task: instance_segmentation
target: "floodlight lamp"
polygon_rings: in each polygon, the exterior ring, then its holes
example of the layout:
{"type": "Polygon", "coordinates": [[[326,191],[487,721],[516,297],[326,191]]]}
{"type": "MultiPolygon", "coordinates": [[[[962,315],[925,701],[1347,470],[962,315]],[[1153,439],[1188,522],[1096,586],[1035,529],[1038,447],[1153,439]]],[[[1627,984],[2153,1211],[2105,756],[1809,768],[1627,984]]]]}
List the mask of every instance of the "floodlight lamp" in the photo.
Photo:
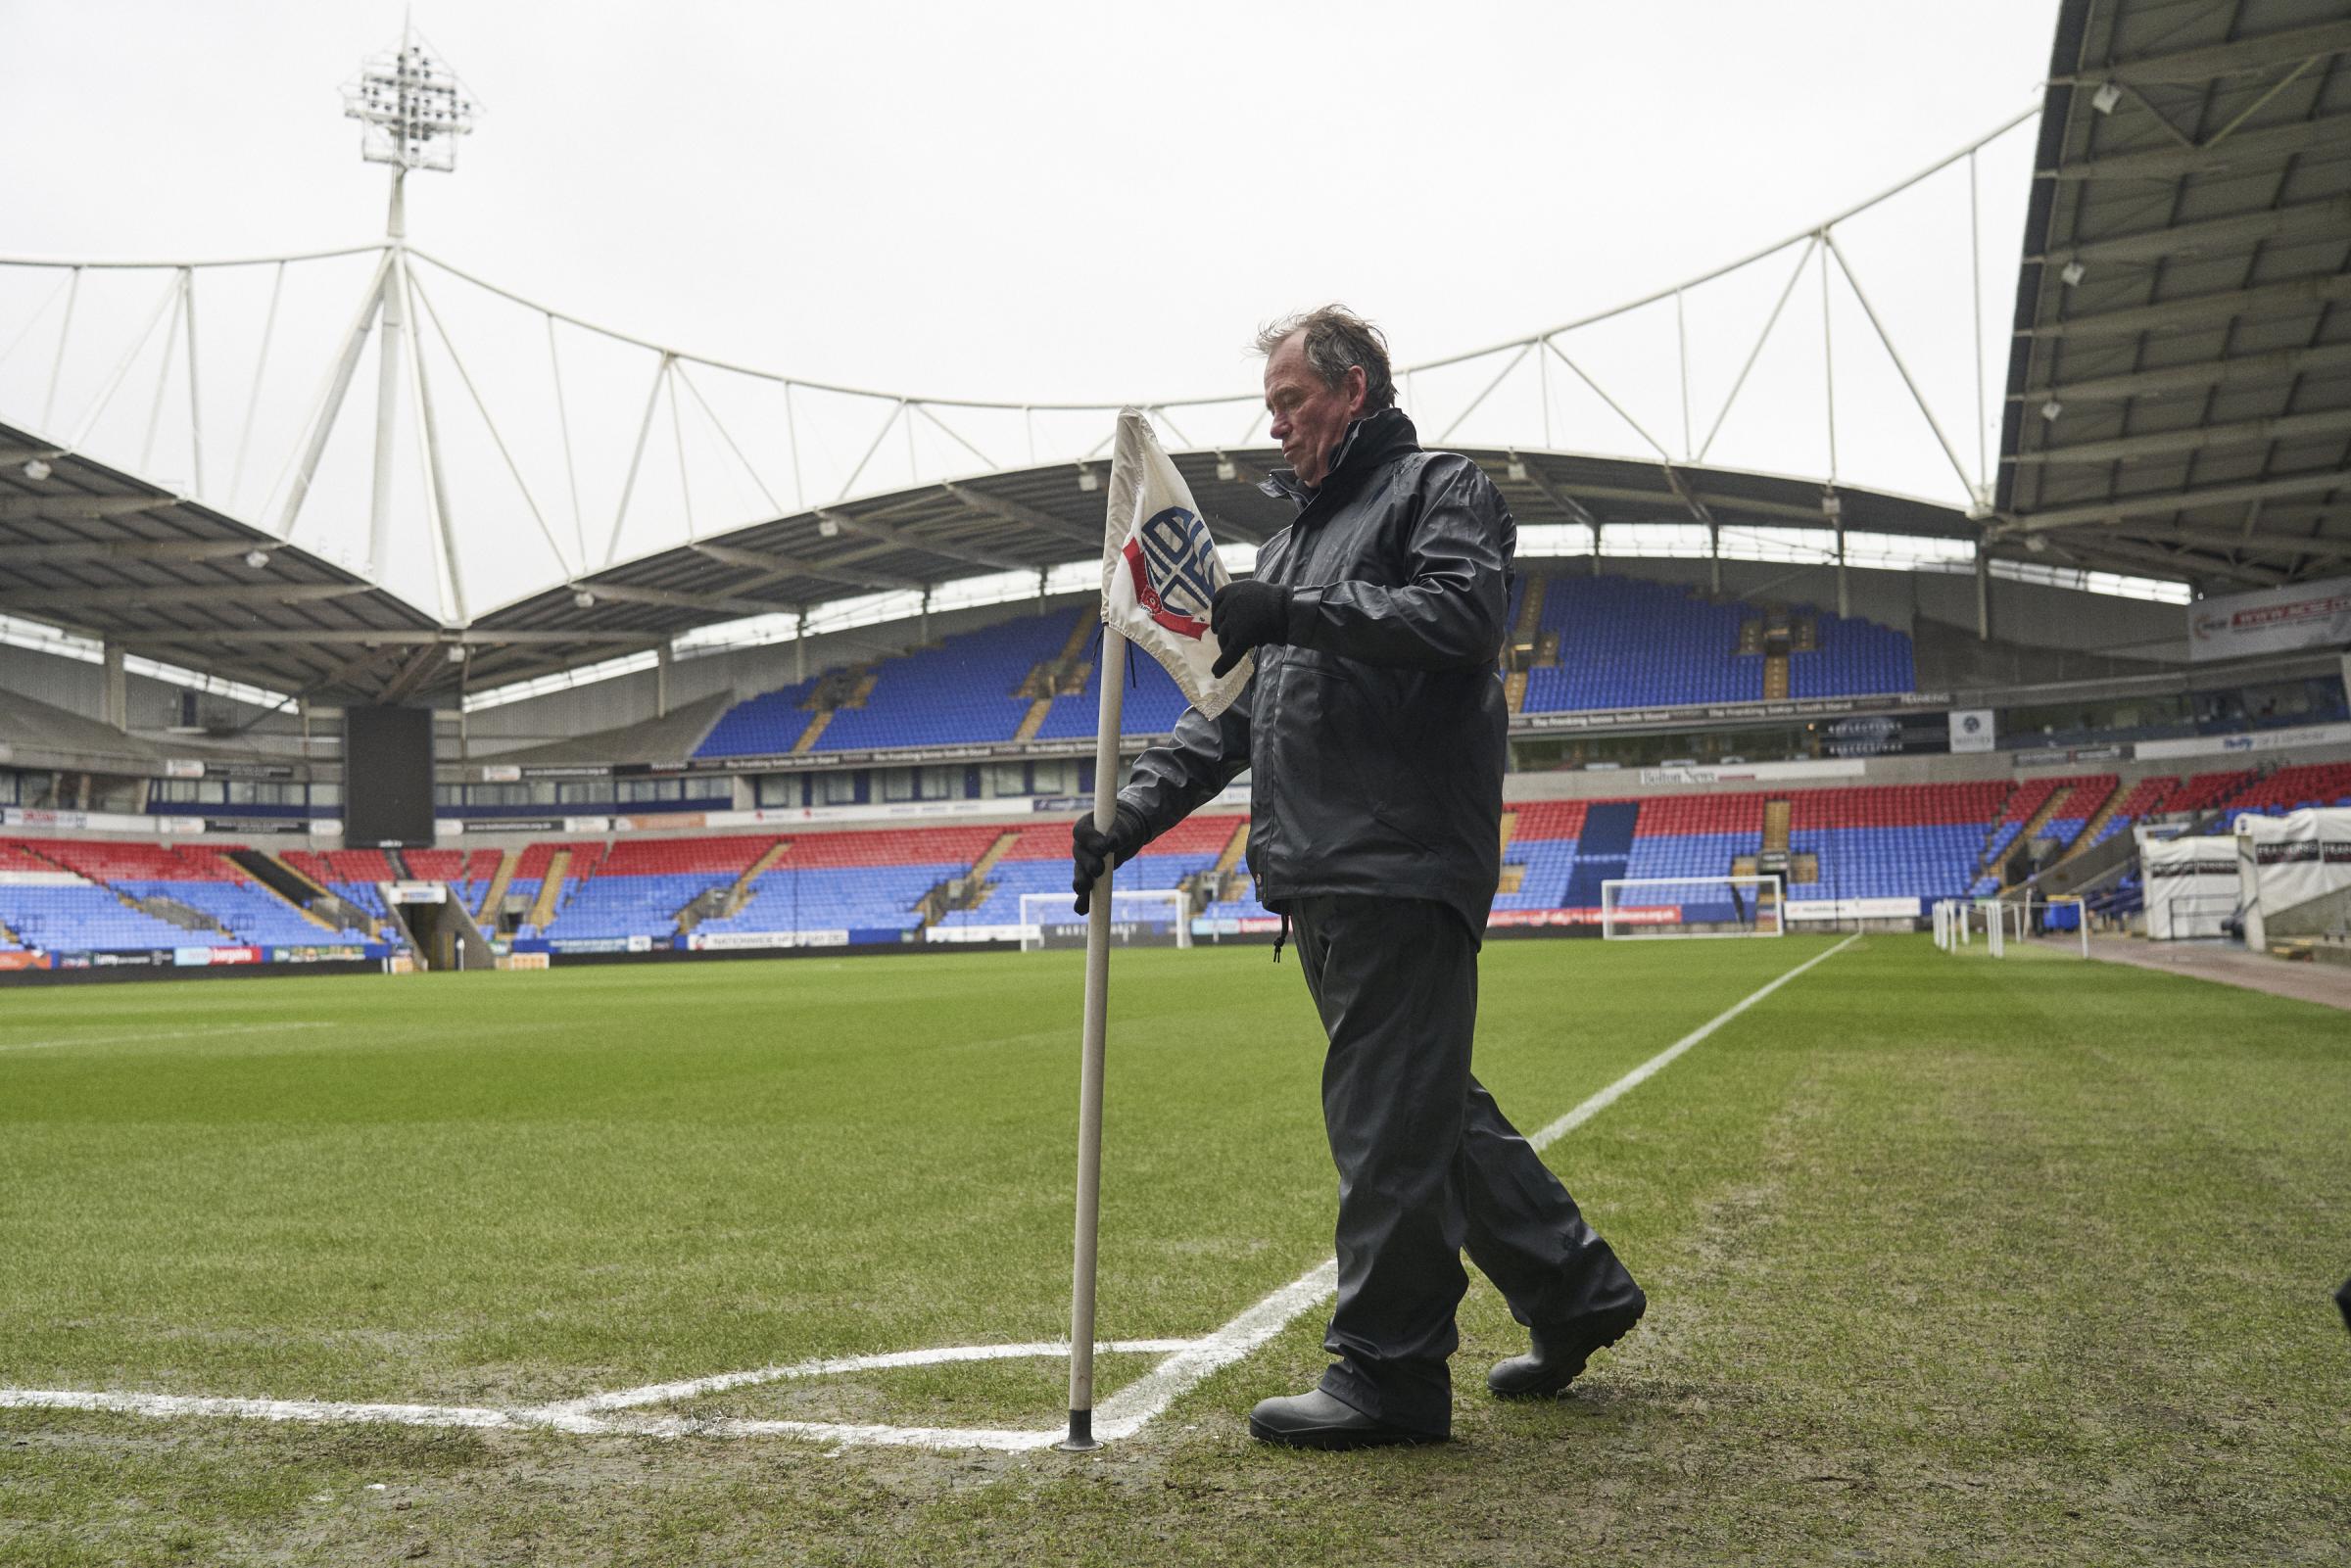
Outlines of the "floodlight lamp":
{"type": "Polygon", "coordinates": [[[818,527],[820,537],[829,539],[838,537],[840,531],[840,524],[831,517],[827,516],[819,518],[818,527]]]}
{"type": "Polygon", "coordinates": [[[1080,491],[1089,493],[1097,491],[1100,485],[1100,480],[1090,465],[1080,464],[1078,471],[1078,487],[1080,491]]]}
{"type": "Polygon", "coordinates": [[[2062,404],[2053,398],[2044,402],[2039,411],[2045,422],[2054,422],[2062,412],[2062,404]]]}
{"type": "Polygon", "coordinates": [[[2123,96],[2120,87],[2116,82],[2106,81],[2098,87],[2091,99],[2092,108],[2100,115],[2111,115],[2123,96]]]}
{"type": "Polygon", "coordinates": [[[2068,262],[2061,270],[2060,275],[2064,283],[2069,287],[2080,283],[2086,274],[2086,268],[2079,261],[2068,262]]]}
{"type": "Polygon", "coordinates": [[[1821,500],[1821,509],[1824,516],[1833,522],[1841,518],[1842,508],[1842,499],[1833,489],[1824,489],[1821,500]]]}
{"type": "Polygon", "coordinates": [[[1231,482],[1237,479],[1237,467],[1229,456],[1220,453],[1216,465],[1216,476],[1221,481],[1231,482]]]}
{"type": "Polygon", "coordinates": [[[267,568],[271,558],[267,551],[257,547],[246,552],[242,559],[249,568],[259,571],[267,568]]]}
{"type": "Polygon", "coordinates": [[[1506,468],[1506,476],[1512,482],[1525,482],[1528,478],[1527,466],[1522,459],[1513,454],[1509,458],[1506,468]]]}
{"type": "Polygon", "coordinates": [[[583,609],[593,608],[597,602],[597,597],[593,593],[585,589],[581,589],[574,592],[572,599],[576,607],[583,609]]]}
{"type": "Polygon", "coordinates": [[[446,661],[453,665],[464,663],[467,656],[467,649],[461,644],[453,643],[446,648],[446,661]]]}
{"type": "Polygon", "coordinates": [[[45,480],[53,473],[51,465],[45,460],[39,457],[34,457],[24,463],[22,471],[26,478],[37,482],[45,480]]]}
{"type": "Polygon", "coordinates": [[[408,168],[454,171],[456,137],[471,133],[479,108],[451,69],[427,55],[422,46],[405,45],[400,50],[363,61],[360,76],[345,85],[345,116],[363,122],[362,159],[408,168]]]}
{"type": "Polygon", "coordinates": [[[2024,544],[2028,551],[2036,554],[2044,553],[2048,546],[2046,539],[2038,534],[2027,535],[2024,544]]]}

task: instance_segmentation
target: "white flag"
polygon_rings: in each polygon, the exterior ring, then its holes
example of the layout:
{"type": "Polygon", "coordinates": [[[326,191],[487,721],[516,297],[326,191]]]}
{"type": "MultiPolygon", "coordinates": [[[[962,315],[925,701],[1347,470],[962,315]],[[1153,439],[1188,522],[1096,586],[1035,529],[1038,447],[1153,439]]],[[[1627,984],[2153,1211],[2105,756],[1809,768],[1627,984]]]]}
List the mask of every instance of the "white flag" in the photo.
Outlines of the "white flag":
{"type": "Polygon", "coordinates": [[[1230,580],[1179,470],[1161,449],[1143,412],[1129,407],[1119,415],[1107,508],[1102,621],[1162,664],[1192,705],[1212,719],[1228,707],[1252,676],[1254,659],[1246,656],[1221,680],[1210,673],[1221,650],[1208,623],[1213,595],[1230,580]]]}

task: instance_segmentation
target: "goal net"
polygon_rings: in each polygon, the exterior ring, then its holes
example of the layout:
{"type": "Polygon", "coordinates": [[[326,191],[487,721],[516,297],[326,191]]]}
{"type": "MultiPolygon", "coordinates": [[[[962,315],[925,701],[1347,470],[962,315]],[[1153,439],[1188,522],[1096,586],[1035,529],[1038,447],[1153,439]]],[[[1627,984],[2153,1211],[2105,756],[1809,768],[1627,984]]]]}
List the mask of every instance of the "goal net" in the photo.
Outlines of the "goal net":
{"type": "MultiPolygon", "coordinates": [[[[1172,946],[1189,948],[1192,944],[1187,896],[1179,889],[1115,889],[1111,895],[1111,942],[1118,946],[1172,946]]],[[[1022,894],[1019,901],[1022,950],[1086,946],[1088,918],[1074,914],[1072,895],[1066,891],[1022,894]]]]}
{"type": "Polygon", "coordinates": [[[1602,936],[1610,939],[1680,937],[1778,936],[1785,933],[1785,908],[1781,878],[1769,875],[1722,875],[1682,878],[1610,879],[1602,887],[1602,936]]]}

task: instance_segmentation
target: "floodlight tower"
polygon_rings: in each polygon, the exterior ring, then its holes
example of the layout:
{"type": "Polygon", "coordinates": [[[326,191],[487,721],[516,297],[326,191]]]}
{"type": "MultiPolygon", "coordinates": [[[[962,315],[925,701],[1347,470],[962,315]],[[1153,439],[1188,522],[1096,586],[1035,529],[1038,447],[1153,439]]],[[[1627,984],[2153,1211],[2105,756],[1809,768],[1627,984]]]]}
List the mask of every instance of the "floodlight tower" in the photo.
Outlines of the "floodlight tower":
{"type": "MultiPolygon", "coordinates": [[[[427,51],[407,22],[399,48],[366,58],[357,77],[344,85],[345,116],[363,123],[362,160],[392,166],[386,258],[379,287],[379,384],[367,565],[370,578],[380,583],[386,563],[403,337],[413,330],[405,305],[408,288],[405,250],[405,178],[411,169],[455,172],[457,137],[470,134],[479,109],[458,77],[427,51]]],[[[431,406],[421,384],[418,389],[430,468],[438,491],[440,466],[433,439],[431,406]]],[[[452,579],[456,574],[456,552],[445,502],[435,496],[452,579]]]]}

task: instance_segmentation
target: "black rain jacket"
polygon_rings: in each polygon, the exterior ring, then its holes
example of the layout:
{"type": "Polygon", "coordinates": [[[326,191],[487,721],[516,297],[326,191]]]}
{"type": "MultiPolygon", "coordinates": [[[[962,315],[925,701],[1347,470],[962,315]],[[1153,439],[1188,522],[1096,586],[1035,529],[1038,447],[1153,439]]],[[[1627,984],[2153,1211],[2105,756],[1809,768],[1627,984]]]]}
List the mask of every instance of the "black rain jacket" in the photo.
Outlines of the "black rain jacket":
{"type": "Polygon", "coordinates": [[[1256,578],[1290,589],[1288,644],[1259,647],[1253,681],[1218,719],[1187,708],[1169,742],[1144,752],[1120,796],[1154,838],[1218,793],[1247,766],[1253,776],[1248,862],[1262,903],[1277,912],[1304,895],[1364,894],[1435,900],[1449,905],[1481,936],[1497,884],[1508,705],[1497,665],[1504,643],[1515,527],[1492,482],[1464,455],[1421,450],[1409,417],[1394,408],[1353,422],[1321,486],[1309,489],[1283,469],[1263,488],[1299,505],[1297,520],[1260,549],[1256,578]]]}

